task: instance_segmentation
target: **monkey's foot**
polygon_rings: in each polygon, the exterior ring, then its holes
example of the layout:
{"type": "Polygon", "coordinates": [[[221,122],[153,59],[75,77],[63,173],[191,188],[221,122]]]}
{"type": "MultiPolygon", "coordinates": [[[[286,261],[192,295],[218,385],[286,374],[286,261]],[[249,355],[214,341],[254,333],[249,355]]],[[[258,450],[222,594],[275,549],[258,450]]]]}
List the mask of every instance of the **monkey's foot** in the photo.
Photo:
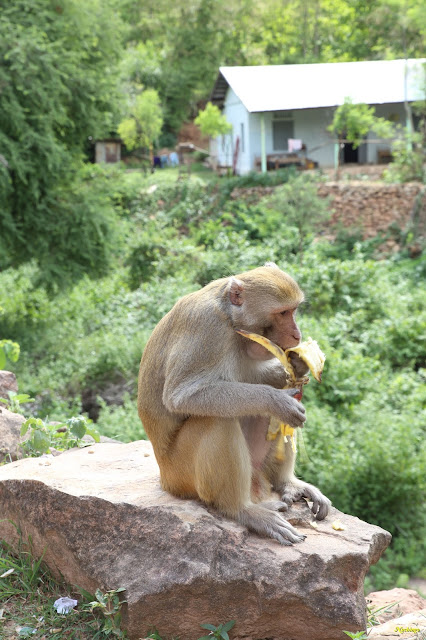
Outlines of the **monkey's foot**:
{"type": "MultiPolygon", "coordinates": [[[[275,509],[271,510],[270,503],[265,504],[269,504],[269,508],[259,504],[247,506],[239,515],[238,519],[240,523],[259,534],[275,539],[283,545],[290,545],[294,543],[301,542],[307,537],[300,533],[280,514],[275,509]]],[[[278,501],[274,501],[279,505],[278,501]]]]}
{"type": "Polygon", "coordinates": [[[301,482],[300,484],[285,484],[282,489],[281,500],[289,506],[293,503],[298,501],[304,498],[312,503],[311,509],[317,520],[323,520],[327,515],[332,502],[317,489],[317,488],[310,484],[301,482]]]}

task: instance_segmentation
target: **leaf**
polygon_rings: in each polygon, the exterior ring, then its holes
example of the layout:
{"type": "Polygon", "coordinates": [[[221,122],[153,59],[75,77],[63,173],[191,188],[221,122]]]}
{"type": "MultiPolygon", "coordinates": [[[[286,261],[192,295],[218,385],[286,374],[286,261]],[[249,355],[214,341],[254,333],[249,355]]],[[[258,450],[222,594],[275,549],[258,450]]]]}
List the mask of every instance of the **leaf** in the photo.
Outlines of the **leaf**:
{"type": "Polygon", "coordinates": [[[199,625],[201,626],[201,627],[209,630],[215,632],[217,627],[211,624],[205,623],[199,625]]]}
{"type": "Polygon", "coordinates": [[[37,452],[46,453],[49,451],[50,443],[50,439],[48,435],[42,431],[38,430],[35,430],[32,439],[33,445],[37,452]]]}
{"type": "Polygon", "coordinates": [[[21,424],[21,436],[24,436],[27,432],[30,427],[30,421],[28,420],[24,420],[26,421],[21,424]]]}
{"type": "Polygon", "coordinates": [[[20,403],[28,403],[33,402],[36,400],[33,398],[31,398],[31,396],[27,394],[15,394],[14,397],[14,399],[20,403]]]}
{"type": "Polygon", "coordinates": [[[6,365],[6,356],[2,347],[0,347],[0,370],[4,369],[6,365]]]}
{"type": "MultiPolygon", "coordinates": [[[[90,425],[86,425],[86,434],[92,437],[97,443],[100,442],[100,434],[98,430],[92,425],[88,424],[90,425]]],[[[118,594],[119,590],[117,590],[118,594]]],[[[124,590],[126,589],[121,589],[124,590]]]]}
{"type": "Polygon", "coordinates": [[[234,626],[236,622],[235,620],[232,620],[223,625],[223,630],[227,632],[228,631],[234,626]]]}
{"type": "Polygon", "coordinates": [[[84,418],[73,417],[67,421],[67,423],[70,429],[71,433],[79,439],[82,439],[86,433],[86,422],[84,418]]]}

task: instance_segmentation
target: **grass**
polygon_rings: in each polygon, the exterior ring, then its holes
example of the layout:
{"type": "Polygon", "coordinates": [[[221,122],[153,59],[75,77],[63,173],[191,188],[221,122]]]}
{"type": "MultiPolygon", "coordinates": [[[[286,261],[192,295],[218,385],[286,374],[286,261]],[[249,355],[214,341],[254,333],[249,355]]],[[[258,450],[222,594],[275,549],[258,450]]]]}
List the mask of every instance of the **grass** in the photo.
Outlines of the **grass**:
{"type": "Polygon", "coordinates": [[[72,640],[99,640],[107,636],[103,632],[104,621],[90,612],[89,601],[96,599],[86,592],[77,589],[55,579],[40,559],[35,559],[31,551],[31,538],[28,543],[20,542],[18,550],[13,550],[6,542],[0,542],[0,640],[16,640],[23,638],[58,640],[65,638],[72,640]],[[79,602],[77,608],[66,615],[58,614],[52,605],[57,599],[65,596],[71,597],[79,602]]]}

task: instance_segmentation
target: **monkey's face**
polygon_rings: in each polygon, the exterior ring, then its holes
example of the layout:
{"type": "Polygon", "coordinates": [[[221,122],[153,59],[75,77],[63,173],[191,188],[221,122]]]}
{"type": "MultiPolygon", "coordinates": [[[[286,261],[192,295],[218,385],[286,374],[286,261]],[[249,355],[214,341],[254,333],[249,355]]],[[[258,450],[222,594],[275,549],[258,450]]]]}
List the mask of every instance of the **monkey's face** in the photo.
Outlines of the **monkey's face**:
{"type": "MultiPolygon", "coordinates": [[[[263,335],[273,342],[278,345],[284,350],[298,345],[301,340],[302,335],[295,318],[298,307],[291,307],[282,309],[271,314],[270,318],[271,322],[263,331],[263,335]]],[[[253,342],[248,342],[246,346],[247,352],[250,357],[257,360],[267,360],[274,357],[271,353],[260,344],[253,342]]]]}
{"type": "MultiPolygon", "coordinates": [[[[268,264],[267,266],[255,269],[230,279],[228,291],[236,327],[248,330],[263,335],[278,345],[284,350],[298,345],[301,340],[301,333],[295,319],[297,308],[304,299],[303,293],[295,281],[287,274],[279,269],[276,265],[268,264]]],[[[257,360],[267,360],[273,357],[269,351],[257,343],[245,340],[244,347],[250,357],[257,360]]]]}

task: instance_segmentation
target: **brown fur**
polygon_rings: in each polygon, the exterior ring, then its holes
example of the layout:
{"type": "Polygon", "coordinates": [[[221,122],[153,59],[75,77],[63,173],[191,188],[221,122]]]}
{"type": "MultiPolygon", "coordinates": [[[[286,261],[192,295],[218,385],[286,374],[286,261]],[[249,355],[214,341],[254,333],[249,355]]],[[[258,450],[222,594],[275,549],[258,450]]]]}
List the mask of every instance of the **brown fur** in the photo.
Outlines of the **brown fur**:
{"type": "MultiPolygon", "coordinates": [[[[158,324],[146,346],[141,363],[139,378],[138,410],[146,432],[152,443],[159,466],[163,488],[178,496],[200,499],[258,532],[272,537],[284,544],[300,541],[302,537],[276,511],[278,502],[254,504],[263,499],[272,486],[283,492],[290,481],[298,483],[293,474],[294,461],[277,469],[265,436],[271,415],[296,427],[302,425],[305,418],[304,409],[292,396],[293,391],[283,391],[285,374],[280,364],[267,351],[235,333],[235,329],[246,329],[265,335],[285,348],[299,344],[300,333],[294,319],[294,311],[303,299],[303,294],[295,281],[273,264],[227,278],[216,280],[199,291],[183,297],[158,324]]],[[[282,509],[288,508],[285,501],[280,503],[282,509]]]]}

